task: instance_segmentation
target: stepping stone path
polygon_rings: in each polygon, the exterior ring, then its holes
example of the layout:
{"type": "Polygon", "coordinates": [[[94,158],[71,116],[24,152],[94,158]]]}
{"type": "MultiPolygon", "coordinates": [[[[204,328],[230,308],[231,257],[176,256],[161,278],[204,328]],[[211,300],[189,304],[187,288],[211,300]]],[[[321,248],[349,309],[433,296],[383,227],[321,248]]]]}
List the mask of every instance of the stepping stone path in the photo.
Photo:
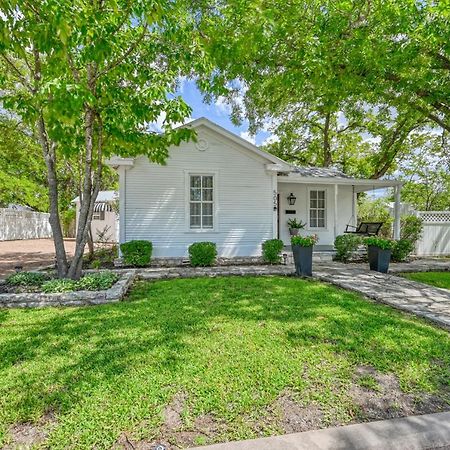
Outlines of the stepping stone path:
{"type": "MultiPolygon", "coordinates": [[[[385,274],[369,271],[367,265],[357,264],[345,264],[334,262],[327,264],[323,263],[314,265],[314,277],[320,280],[328,282],[340,287],[357,292],[365,296],[432,321],[442,327],[450,329],[450,290],[438,288],[397,276],[392,273],[385,274]]],[[[444,270],[450,270],[450,261],[445,263],[440,263],[435,267],[431,264],[403,264],[393,265],[392,272],[444,270]]]]}

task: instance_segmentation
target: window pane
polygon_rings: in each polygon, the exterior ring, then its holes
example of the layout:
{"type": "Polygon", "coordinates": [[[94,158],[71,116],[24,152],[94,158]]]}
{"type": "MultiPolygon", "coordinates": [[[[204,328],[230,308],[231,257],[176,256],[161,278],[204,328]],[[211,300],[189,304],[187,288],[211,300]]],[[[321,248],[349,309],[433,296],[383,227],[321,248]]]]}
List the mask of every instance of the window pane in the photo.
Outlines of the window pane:
{"type": "Polygon", "coordinates": [[[313,190],[311,190],[310,193],[310,199],[316,199],[317,197],[317,191],[313,190]]]}
{"type": "Polygon", "coordinates": [[[201,189],[199,188],[200,189],[195,188],[191,188],[190,196],[190,200],[193,201],[201,201],[201,189]]]}
{"type": "Polygon", "coordinates": [[[323,218],[319,218],[317,222],[318,226],[317,224],[317,227],[324,228],[325,226],[325,219],[323,218]]]}
{"type": "Polygon", "coordinates": [[[203,228],[212,228],[213,226],[213,216],[203,216],[203,228]]]}
{"type": "Polygon", "coordinates": [[[213,190],[208,188],[207,189],[203,189],[203,201],[213,201],[213,190]]]}
{"type": "Polygon", "coordinates": [[[325,210],[317,210],[317,217],[320,219],[325,219],[325,210]]]}
{"type": "Polygon", "coordinates": [[[310,207],[313,208],[317,208],[317,204],[318,200],[314,199],[311,199],[310,202],[310,207]]]}
{"type": "Polygon", "coordinates": [[[318,197],[319,199],[323,199],[324,201],[325,197],[325,191],[317,191],[318,197]]]}
{"type": "Polygon", "coordinates": [[[200,228],[201,224],[200,216],[191,216],[190,219],[190,227],[193,228],[200,228]]]}
{"type": "Polygon", "coordinates": [[[203,176],[203,187],[212,188],[213,186],[213,177],[211,176],[203,176]]]}
{"type": "Polygon", "coordinates": [[[199,188],[201,187],[201,176],[191,176],[190,186],[192,187],[199,188]]]}
{"type": "Polygon", "coordinates": [[[325,199],[319,199],[318,202],[318,208],[320,208],[324,209],[325,207],[325,199]]]}
{"type": "Polygon", "coordinates": [[[202,214],[205,215],[211,215],[212,217],[213,211],[213,207],[212,203],[203,203],[203,210],[202,214]]]}
{"type": "Polygon", "coordinates": [[[199,203],[191,203],[190,206],[190,215],[195,215],[200,216],[201,214],[201,204],[199,203]]]}
{"type": "Polygon", "coordinates": [[[317,227],[317,219],[311,219],[310,222],[310,227],[315,228],[317,227]]]}

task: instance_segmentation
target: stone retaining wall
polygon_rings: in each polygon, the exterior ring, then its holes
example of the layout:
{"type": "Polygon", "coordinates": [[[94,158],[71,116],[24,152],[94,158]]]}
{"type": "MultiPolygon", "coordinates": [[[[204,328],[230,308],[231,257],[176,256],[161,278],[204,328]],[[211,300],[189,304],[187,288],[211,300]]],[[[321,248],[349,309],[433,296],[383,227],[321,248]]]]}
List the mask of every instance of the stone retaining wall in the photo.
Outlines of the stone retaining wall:
{"type": "Polygon", "coordinates": [[[78,291],[59,293],[24,293],[14,294],[8,293],[4,294],[0,294],[0,308],[20,308],[35,307],[58,306],[82,306],[103,304],[121,301],[135,279],[136,275],[135,271],[131,271],[123,273],[117,282],[108,290],[100,291],[78,291]]]}

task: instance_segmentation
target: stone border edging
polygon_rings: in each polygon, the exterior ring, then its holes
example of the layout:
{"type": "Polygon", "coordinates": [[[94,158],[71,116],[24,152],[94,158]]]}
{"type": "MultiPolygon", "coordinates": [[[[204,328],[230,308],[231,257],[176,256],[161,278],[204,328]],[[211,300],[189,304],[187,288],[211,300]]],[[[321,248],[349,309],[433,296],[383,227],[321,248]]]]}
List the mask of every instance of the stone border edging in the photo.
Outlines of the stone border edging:
{"type": "Polygon", "coordinates": [[[75,291],[60,293],[24,293],[14,294],[8,293],[4,294],[0,294],[0,308],[34,308],[52,306],[84,306],[104,304],[120,301],[125,295],[136,278],[136,271],[129,271],[122,274],[117,282],[111,288],[101,291],[75,291]]]}

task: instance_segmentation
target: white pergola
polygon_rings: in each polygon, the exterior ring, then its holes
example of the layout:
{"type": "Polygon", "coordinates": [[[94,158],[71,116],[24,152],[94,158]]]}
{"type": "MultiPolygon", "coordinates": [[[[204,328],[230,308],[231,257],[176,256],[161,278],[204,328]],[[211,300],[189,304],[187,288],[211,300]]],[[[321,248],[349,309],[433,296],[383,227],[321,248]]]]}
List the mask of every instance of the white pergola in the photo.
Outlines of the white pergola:
{"type": "Polygon", "coordinates": [[[366,192],[381,189],[394,188],[394,215],[393,236],[395,240],[400,239],[400,193],[403,182],[396,180],[382,180],[362,179],[338,177],[308,177],[295,173],[290,173],[286,176],[278,176],[278,182],[309,184],[321,184],[333,186],[334,190],[334,233],[336,237],[338,233],[337,227],[338,199],[339,186],[353,186],[353,193],[352,216],[355,222],[353,225],[356,225],[356,211],[357,194],[361,192],[366,192]]]}

